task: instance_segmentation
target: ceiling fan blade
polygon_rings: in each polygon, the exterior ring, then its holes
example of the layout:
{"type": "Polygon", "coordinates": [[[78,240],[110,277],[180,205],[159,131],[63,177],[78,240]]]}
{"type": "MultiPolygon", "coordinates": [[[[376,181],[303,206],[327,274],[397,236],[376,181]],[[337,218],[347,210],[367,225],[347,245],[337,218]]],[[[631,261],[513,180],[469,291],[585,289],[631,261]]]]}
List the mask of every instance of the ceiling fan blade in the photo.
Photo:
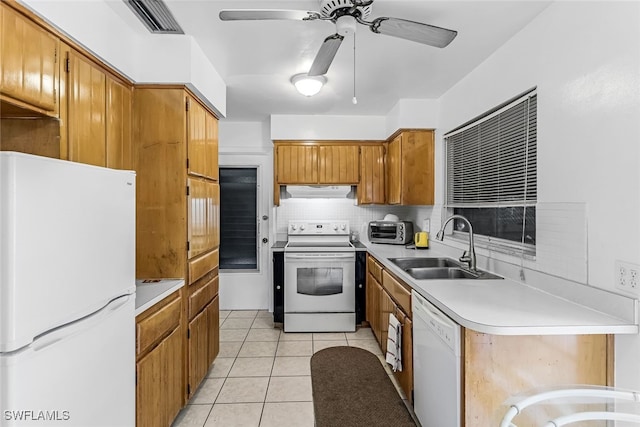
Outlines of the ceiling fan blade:
{"type": "Polygon", "coordinates": [[[246,20],[303,20],[316,19],[320,17],[319,13],[314,11],[294,10],[262,9],[231,9],[229,10],[221,10],[219,13],[219,18],[223,21],[246,20]]]}
{"type": "Polygon", "coordinates": [[[317,76],[326,74],[344,38],[344,37],[338,34],[334,34],[326,38],[317,54],[311,67],[308,73],[309,76],[317,76]]]}
{"type": "Polygon", "coordinates": [[[443,48],[447,46],[457,35],[457,31],[417,22],[396,18],[380,17],[371,22],[370,28],[373,32],[401,38],[436,47],[443,48]]]}

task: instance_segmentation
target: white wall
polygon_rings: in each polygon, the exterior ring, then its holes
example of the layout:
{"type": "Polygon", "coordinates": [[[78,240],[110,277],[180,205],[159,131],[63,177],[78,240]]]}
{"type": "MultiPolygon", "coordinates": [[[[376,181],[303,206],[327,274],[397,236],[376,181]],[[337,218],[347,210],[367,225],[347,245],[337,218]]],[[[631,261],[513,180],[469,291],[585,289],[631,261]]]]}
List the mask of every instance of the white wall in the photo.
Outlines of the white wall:
{"type": "Polygon", "coordinates": [[[268,153],[272,154],[273,146],[270,135],[270,126],[268,121],[260,122],[232,122],[222,119],[219,123],[219,152],[224,153],[268,153]]]}
{"type": "MultiPolygon", "coordinates": [[[[441,98],[440,125],[437,138],[438,160],[438,182],[442,183],[442,134],[510,98],[532,87],[538,87],[538,200],[543,204],[570,204],[585,207],[576,214],[576,219],[586,218],[584,245],[588,268],[585,280],[589,285],[614,291],[614,268],[616,259],[640,264],[640,2],[556,2],[441,98]]],[[[640,389],[640,337],[617,336],[616,341],[616,386],[640,389]]],[[[437,200],[442,203],[442,186],[438,188],[437,200]]]]}
{"type": "Polygon", "coordinates": [[[294,139],[299,140],[309,139],[334,140],[385,140],[389,135],[386,130],[386,118],[382,116],[341,116],[319,115],[271,115],[271,139],[276,140],[294,139]]]}
{"type": "Polygon", "coordinates": [[[421,128],[422,129],[435,129],[438,127],[439,109],[439,101],[431,99],[400,99],[386,116],[386,132],[388,137],[399,129],[421,128]]]}

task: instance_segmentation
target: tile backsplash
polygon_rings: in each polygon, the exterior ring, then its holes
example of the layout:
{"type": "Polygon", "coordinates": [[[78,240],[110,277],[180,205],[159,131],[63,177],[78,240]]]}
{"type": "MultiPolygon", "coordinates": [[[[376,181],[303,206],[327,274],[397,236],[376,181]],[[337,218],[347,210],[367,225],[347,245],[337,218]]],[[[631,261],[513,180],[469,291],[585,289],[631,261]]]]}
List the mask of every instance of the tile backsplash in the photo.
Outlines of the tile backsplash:
{"type": "Polygon", "coordinates": [[[287,228],[289,220],[348,220],[351,230],[357,230],[362,237],[366,233],[367,225],[370,221],[382,219],[388,213],[395,214],[402,220],[414,221],[414,228],[421,229],[422,220],[431,217],[431,206],[404,206],[370,205],[362,206],[356,205],[354,199],[284,199],[280,201],[280,206],[275,208],[275,231],[277,240],[287,240],[287,228]]]}

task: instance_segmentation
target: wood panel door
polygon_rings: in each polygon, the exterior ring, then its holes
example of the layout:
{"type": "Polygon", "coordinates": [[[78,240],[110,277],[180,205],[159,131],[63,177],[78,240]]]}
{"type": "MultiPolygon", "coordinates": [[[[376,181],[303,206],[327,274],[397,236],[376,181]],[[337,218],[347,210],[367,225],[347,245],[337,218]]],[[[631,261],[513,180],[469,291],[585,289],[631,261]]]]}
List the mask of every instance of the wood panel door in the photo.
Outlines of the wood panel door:
{"type": "Polygon", "coordinates": [[[208,337],[209,329],[209,311],[206,308],[189,322],[188,329],[188,383],[189,397],[193,394],[208,371],[209,365],[209,360],[208,356],[209,348],[209,341],[208,337]]]}
{"type": "Polygon", "coordinates": [[[398,136],[388,144],[386,158],[387,176],[387,194],[386,200],[388,204],[400,204],[401,202],[402,165],[401,161],[402,151],[402,145],[401,136],[398,136]]]}
{"type": "Polygon", "coordinates": [[[318,184],[318,145],[301,145],[276,145],[276,182],[280,184],[318,184]]]}
{"type": "Polygon", "coordinates": [[[383,145],[360,145],[360,181],[358,187],[358,202],[360,205],[367,204],[385,204],[385,163],[384,158],[385,150],[383,145]]]}
{"type": "Polygon", "coordinates": [[[136,367],[137,382],[136,391],[136,427],[169,427],[180,410],[183,402],[183,384],[182,377],[183,361],[182,340],[180,334],[180,328],[177,328],[161,342],[158,346],[137,362],[136,367]]]}
{"type": "Polygon", "coordinates": [[[189,178],[188,183],[189,193],[187,202],[188,208],[188,258],[190,259],[209,251],[219,246],[219,238],[220,196],[219,185],[211,181],[195,178],[189,178]]]}
{"type": "Polygon", "coordinates": [[[69,160],[77,162],[101,166],[106,166],[106,75],[90,61],[75,51],[71,51],[69,55],[68,102],[68,132],[69,160]]]}
{"type": "Polygon", "coordinates": [[[401,187],[400,203],[404,205],[433,205],[434,201],[434,178],[435,174],[434,167],[434,142],[433,131],[427,130],[421,130],[419,131],[406,131],[401,134],[402,144],[400,160],[401,164],[401,187]]]}
{"type": "Polygon", "coordinates": [[[110,168],[129,170],[133,168],[131,140],[132,89],[107,76],[106,85],[106,115],[107,119],[106,140],[106,166],[110,168]]]}
{"type": "Polygon", "coordinates": [[[4,4],[0,4],[0,50],[1,54],[0,69],[0,93],[14,100],[21,101],[48,115],[58,116],[58,98],[57,94],[58,78],[58,60],[59,40],[53,35],[4,4]]]}
{"type": "Polygon", "coordinates": [[[319,145],[318,176],[318,181],[322,184],[358,184],[359,180],[359,147],[356,145],[319,145]]]}
{"type": "Polygon", "coordinates": [[[396,304],[386,291],[382,287],[381,291],[380,308],[380,326],[381,346],[383,355],[386,355],[389,324],[389,315],[396,312],[396,304]]]}

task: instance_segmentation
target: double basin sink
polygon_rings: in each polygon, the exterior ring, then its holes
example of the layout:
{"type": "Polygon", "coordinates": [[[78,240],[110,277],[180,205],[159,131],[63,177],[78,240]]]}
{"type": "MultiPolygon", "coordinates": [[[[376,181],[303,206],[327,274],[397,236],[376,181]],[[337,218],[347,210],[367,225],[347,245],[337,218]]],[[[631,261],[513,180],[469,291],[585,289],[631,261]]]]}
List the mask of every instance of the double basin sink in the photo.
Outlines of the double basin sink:
{"type": "Polygon", "coordinates": [[[503,279],[501,277],[485,271],[479,270],[473,271],[465,267],[459,262],[449,258],[432,258],[410,257],[404,258],[390,258],[389,260],[408,274],[415,279],[421,280],[464,279],[503,279]]]}

